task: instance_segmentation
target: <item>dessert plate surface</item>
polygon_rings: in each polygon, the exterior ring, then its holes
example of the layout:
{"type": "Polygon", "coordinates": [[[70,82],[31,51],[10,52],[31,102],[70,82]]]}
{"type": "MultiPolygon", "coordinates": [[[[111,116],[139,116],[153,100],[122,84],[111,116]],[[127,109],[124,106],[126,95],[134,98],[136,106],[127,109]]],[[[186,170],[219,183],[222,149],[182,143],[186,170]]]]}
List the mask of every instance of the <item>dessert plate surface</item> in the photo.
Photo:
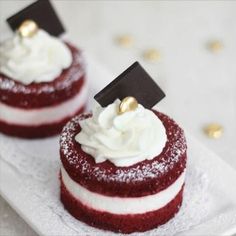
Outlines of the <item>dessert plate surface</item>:
{"type": "MultiPolygon", "coordinates": [[[[59,184],[58,175],[60,166],[59,153],[59,137],[55,137],[42,140],[26,140],[8,137],[0,134],[0,193],[9,203],[39,235],[61,236],[96,235],[122,235],[96,229],[76,220],[65,211],[59,199],[59,184]]],[[[236,171],[233,169],[214,153],[206,148],[193,137],[190,134],[186,133],[188,145],[188,164],[183,206],[175,218],[159,228],[143,233],[134,233],[130,235],[168,235],[185,236],[200,235],[233,235],[236,231],[236,171]]],[[[91,83],[90,98],[114,78],[102,67],[95,61],[88,57],[88,77],[91,83]]],[[[91,107],[92,98],[87,106],[91,107]]]]}

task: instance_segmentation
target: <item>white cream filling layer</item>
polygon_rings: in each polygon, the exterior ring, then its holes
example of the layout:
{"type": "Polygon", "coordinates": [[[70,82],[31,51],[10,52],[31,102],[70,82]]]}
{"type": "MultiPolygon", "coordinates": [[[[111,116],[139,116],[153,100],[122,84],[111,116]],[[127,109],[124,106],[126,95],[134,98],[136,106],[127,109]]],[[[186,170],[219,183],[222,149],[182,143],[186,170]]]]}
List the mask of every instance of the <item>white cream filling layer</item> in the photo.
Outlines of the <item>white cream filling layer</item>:
{"type": "Polygon", "coordinates": [[[92,192],[88,190],[73,180],[72,180],[63,167],[61,167],[62,180],[67,190],[77,199],[85,205],[99,211],[103,211],[115,214],[140,214],[148,212],[157,210],[163,207],[167,204],[174,199],[181,189],[184,183],[185,177],[185,171],[181,175],[174,183],[164,190],[156,194],[151,195],[142,197],[135,197],[129,198],[113,197],[107,196],[92,192]]]}
{"type": "Polygon", "coordinates": [[[0,120],[7,123],[12,124],[28,126],[32,126],[37,125],[54,123],[74,114],[74,113],[85,105],[87,98],[88,86],[86,81],[79,93],[71,99],[57,105],[43,108],[33,109],[25,109],[13,107],[0,102],[0,120]]]}

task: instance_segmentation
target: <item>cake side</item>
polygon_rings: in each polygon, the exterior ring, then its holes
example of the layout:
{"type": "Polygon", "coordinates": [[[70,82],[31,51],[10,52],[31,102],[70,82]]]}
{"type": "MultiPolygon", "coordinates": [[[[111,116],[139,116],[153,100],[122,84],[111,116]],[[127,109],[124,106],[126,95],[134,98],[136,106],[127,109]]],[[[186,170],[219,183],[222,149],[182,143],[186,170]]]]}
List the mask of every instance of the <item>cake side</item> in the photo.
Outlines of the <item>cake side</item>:
{"type": "Polygon", "coordinates": [[[17,137],[25,138],[29,139],[36,138],[49,137],[54,135],[58,135],[61,131],[63,126],[70,120],[72,116],[78,115],[84,112],[85,110],[85,105],[83,105],[83,106],[77,109],[73,114],[65,116],[65,117],[59,120],[49,123],[34,125],[27,124],[29,125],[10,124],[6,122],[0,120],[0,132],[4,133],[5,134],[17,137]]]}
{"type": "Polygon", "coordinates": [[[100,211],[85,205],[79,199],[74,197],[67,189],[62,180],[61,183],[61,200],[63,204],[72,216],[81,221],[86,223],[91,226],[106,230],[122,233],[143,232],[150,230],[164,224],[172,218],[173,218],[180,208],[182,203],[184,185],[178,193],[169,203],[162,207],[162,208],[141,214],[115,214],[108,212],[104,211],[100,211]]]}

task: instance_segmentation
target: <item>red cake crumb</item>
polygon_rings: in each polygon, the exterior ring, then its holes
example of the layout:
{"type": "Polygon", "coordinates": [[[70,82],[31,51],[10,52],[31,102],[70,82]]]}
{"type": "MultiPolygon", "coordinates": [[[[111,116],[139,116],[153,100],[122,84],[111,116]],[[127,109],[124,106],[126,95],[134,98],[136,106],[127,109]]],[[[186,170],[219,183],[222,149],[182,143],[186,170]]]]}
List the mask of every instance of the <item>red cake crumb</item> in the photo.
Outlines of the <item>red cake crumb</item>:
{"type": "Polygon", "coordinates": [[[56,105],[68,100],[78,93],[82,87],[85,81],[85,68],[83,62],[83,58],[80,51],[75,47],[68,43],[66,43],[72,54],[73,59],[72,64],[70,67],[62,71],[61,75],[56,78],[51,82],[33,83],[26,85],[10,78],[0,73],[0,102],[15,107],[22,108],[26,109],[39,108],[56,105]]]}
{"type": "Polygon", "coordinates": [[[163,123],[166,130],[167,138],[167,142],[162,152],[156,157],[151,160],[146,160],[128,167],[118,167],[108,161],[100,163],[96,163],[93,157],[83,151],[80,144],[76,142],[75,137],[81,130],[79,123],[80,120],[88,118],[91,114],[78,116],[72,119],[64,128],[61,135],[60,146],[60,153],[62,164],[69,175],[73,180],[89,190],[103,195],[125,197],[139,197],[157,193],[165,189],[173,183],[182,173],[185,169],[187,156],[186,151],[187,147],[183,130],[171,119],[167,116],[157,111],[153,111],[163,123]]]}
{"type": "Polygon", "coordinates": [[[74,217],[79,220],[86,223],[91,226],[106,230],[123,233],[142,232],[155,228],[165,223],[175,216],[175,215],[179,210],[182,203],[183,193],[184,185],[175,198],[165,206],[158,210],[149,212],[142,214],[128,214],[126,215],[114,214],[107,212],[102,212],[88,207],[82,204],[79,200],[74,198],[68,191],[65,186],[61,179],[61,200],[65,207],[70,213],[74,217]]]}

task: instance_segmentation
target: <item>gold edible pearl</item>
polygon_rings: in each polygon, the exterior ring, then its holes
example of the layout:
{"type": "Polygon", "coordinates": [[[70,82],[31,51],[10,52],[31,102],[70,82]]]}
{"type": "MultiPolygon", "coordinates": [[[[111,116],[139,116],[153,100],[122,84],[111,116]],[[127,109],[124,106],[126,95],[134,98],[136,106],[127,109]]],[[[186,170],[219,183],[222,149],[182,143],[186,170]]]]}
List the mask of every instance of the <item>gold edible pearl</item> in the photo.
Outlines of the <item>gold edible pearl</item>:
{"type": "Polygon", "coordinates": [[[129,96],[130,97],[125,97],[121,102],[119,106],[119,109],[118,114],[122,114],[126,112],[135,110],[138,106],[138,104],[137,100],[133,97],[129,96]]]}
{"type": "Polygon", "coordinates": [[[220,41],[217,40],[209,42],[208,46],[209,50],[213,52],[214,53],[220,52],[223,48],[223,45],[220,41]]]}
{"type": "Polygon", "coordinates": [[[216,139],[221,137],[223,133],[223,127],[221,125],[214,123],[207,125],[204,129],[204,130],[206,134],[209,138],[213,138],[216,139]]]}
{"type": "Polygon", "coordinates": [[[18,29],[18,31],[21,37],[32,37],[37,33],[38,29],[38,25],[32,20],[27,20],[23,21],[23,22],[18,29]]]}
{"type": "Polygon", "coordinates": [[[133,38],[129,35],[125,35],[117,37],[117,42],[120,46],[125,47],[130,47],[132,46],[134,42],[133,38]]]}
{"type": "Polygon", "coordinates": [[[161,56],[160,52],[158,50],[154,49],[149,49],[145,51],[143,55],[144,59],[148,60],[149,61],[155,62],[160,60],[161,56]]]}

